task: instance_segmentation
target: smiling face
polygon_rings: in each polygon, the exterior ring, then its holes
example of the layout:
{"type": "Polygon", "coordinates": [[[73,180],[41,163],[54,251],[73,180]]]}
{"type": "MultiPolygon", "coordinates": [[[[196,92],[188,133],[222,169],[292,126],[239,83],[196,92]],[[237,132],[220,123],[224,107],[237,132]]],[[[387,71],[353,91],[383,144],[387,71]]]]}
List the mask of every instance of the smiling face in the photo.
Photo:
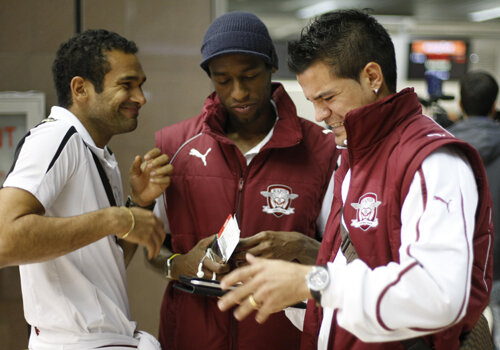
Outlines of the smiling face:
{"type": "Polygon", "coordinates": [[[330,66],[320,61],[314,63],[302,73],[297,75],[298,81],[301,86],[306,98],[313,103],[315,111],[315,119],[319,122],[324,122],[331,127],[335,137],[336,145],[345,146],[346,132],[344,125],[344,120],[347,113],[355,109],[374,102],[378,97],[373,91],[372,83],[365,69],[361,72],[359,82],[353,79],[336,77],[332,72],[330,66]]]}
{"type": "Polygon", "coordinates": [[[227,54],[212,59],[209,64],[210,77],[214,86],[216,92],[222,104],[226,109],[233,120],[242,125],[248,125],[260,119],[266,118],[271,111],[271,106],[270,102],[271,94],[271,81],[272,69],[266,65],[264,61],[257,56],[248,54],[227,54]]]}
{"type": "Polygon", "coordinates": [[[113,135],[128,132],[134,130],[137,126],[137,119],[140,109],[146,102],[142,89],[142,86],[146,79],[145,75],[137,58],[134,54],[128,54],[117,50],[107,51],[107,59],[111,68],[109,72],[104,76],[102,92],[97,93],[90,82],[86,81],[89,96],[85,116],[84,124],[93,137],[96,144],[102,143],[106,144],[113,135]]]}

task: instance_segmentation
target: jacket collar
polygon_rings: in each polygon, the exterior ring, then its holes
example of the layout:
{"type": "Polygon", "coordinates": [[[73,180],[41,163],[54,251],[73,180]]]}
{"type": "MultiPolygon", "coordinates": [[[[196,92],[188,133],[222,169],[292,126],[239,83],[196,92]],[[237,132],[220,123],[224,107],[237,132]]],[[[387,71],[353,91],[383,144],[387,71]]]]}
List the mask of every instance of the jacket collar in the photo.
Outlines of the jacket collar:
{"type": "MultiPolygon", "coordinates": [[[[303,136],[301,127],[296,112],[295,105],[280,83],[272,83],[272,99],[276,105],[278,116],[278,120],[274,128],[273,137],[263,148],[283,148],[293,146],[301,142],[303,136]]],[[[202,116],[203,123],[202,132],[211,134],[221,142],[230,143],[231,141],[224,135],[224,129],[227,119],[227,112],[214,91],[205,101],[202,111],[202,116]]]]}
{"type": "Polygon", "coordinates": [[[422,114],[422,108],[417,96],[412,88],[406,88],[400,92],[388,96],[381,100],[354,110],[346,114],[344,125],[346,129],[347,139],[347,147],[350,153],[355,152],[369,152],[371,147],[385,138],[395,129],[395,127],[412,115],[418,114],[422,114]]]}

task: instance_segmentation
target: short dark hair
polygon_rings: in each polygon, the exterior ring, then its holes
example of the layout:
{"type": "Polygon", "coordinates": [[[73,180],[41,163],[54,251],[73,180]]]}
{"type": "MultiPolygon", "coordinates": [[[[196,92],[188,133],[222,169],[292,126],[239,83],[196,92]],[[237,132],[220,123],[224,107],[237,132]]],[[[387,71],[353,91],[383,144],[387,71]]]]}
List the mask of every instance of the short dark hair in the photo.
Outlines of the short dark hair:
{"type": "Polygon", "coordinates": [[[61,44],[57,52],[52,67],[53,76],[59,105],[66,108],[70,107],[73,103],[71,94],[70,83],[73,77],[80,76],[91,81],[95,88],[96,92],[102,92],[104,76],[109,72],[111,68],[106,56],[106,52],[113,50],[119,50],[125,53],[130,53],[134,54],[139,50],[133,41],[128,40],[116,33],[101,29],[91,29],[78,34],[61,44]]]}
{"type": "Polygon", "coordinates": [[[359,75],[366,64],[372,61],[379,64],[390,92],[395,92],[397,78],[395,52],[393,43],[388,33],[376,19],[364,12],[356,10],[340,10],[321,15],[301,31],[300,39],[288,43],[289,60],[288,64],[291,71],[299,75],[313,64],[320,61],[331,66],[333,72],[337,77],[354,79],[359,82],[359,75]]]}
{"type": "Polygon", "coordinates": [[[461,105],[466,115],[471,116],[486,116],[490,114],[497,96],[499,88],[495,79],[489,74],[483,71],[473,71],[465,74],[460,80],[460,87],[461,105]]]}

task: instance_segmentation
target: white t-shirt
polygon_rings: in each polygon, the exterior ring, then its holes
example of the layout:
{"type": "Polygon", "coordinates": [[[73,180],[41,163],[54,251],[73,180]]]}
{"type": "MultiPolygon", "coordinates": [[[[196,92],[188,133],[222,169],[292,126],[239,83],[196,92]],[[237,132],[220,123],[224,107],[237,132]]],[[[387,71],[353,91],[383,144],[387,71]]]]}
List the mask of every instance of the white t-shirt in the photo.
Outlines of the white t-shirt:
{"type": "MultiPolygon", "coordinates": [[[[135,322],[130,321],[130,313],[126,287],[126,273],[122,250],[113,234],[89,245],[53,260],[20,266],[20,271],[25,318],[32,327],[32,335],[30,339],[30,349],[67,349],[80,349],[112,344],[124,344],[137,345],[138,341],[133,336],[136,326],[135,322]]],[[[25,139],[12,171],[4,182],[4,187],[14,187],[26,190],[36,197],[45,208],[46,216],[61,217],[74,216],[111,206],[89,148],[98,156],[110,182],[117,205],[123,205],[122,186],[118,164],[108,149],[97,148],[92,139],[77,117],[62,107],[53,107],[49,118],[56,119],[39,125],[31,130],[25,139]]]]}

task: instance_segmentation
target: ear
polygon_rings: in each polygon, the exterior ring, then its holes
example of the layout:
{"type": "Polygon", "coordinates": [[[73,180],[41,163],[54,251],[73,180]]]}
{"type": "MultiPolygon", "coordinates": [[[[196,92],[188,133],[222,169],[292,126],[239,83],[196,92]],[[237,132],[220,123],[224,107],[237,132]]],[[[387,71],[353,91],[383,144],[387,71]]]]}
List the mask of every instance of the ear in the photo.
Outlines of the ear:
{"type": "Polygon", "coordinates": [[[489,116],[490,117],[493,119],[494,119],[496,112],[497,101],[495,100],[492,105],[492,106],[489,116]]]}
{"type": "Polygon", "coordinates": [[[381,67],[378,63],[372,61],[367,63],[361,72],[367,81],[371,90],[379,91],[382,87],[384,83],[384,78],[381,67]]]}
{"type": "Polygon", "coordinates": [[[82,102],[87,99],[89,95],[88,92],[88,82],[83,78],[79,76],[76,76],[71,79],[70,85],[73,102],[74,103],[82,102]]]}

